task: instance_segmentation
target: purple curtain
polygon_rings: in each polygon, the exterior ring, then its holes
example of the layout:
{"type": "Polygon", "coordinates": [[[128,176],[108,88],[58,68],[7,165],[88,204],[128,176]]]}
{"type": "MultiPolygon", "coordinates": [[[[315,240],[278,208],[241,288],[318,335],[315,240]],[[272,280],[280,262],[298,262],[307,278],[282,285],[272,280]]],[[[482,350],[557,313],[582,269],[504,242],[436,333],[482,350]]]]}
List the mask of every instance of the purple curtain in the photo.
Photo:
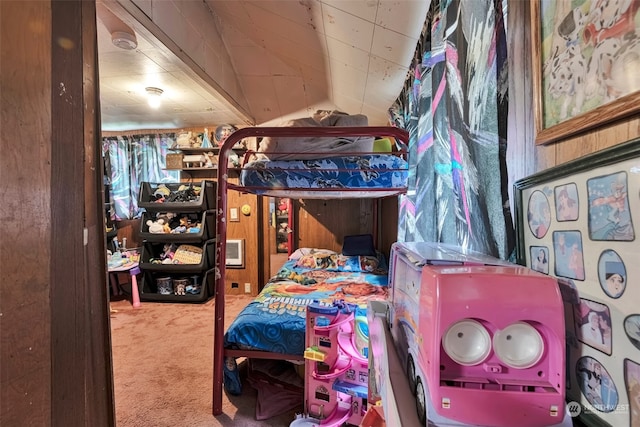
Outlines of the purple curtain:
{"type": "Polygon", "coordinates": [[[138,199],[141,182],[179,182],[180,176],[180,171],[165,170],[167,150],[175,144],[175,134],[157,134],[155,135],[140,135],[103,138],[103,155],[105,159],[105,172],[110,182],[111,199],[114,204],[114,219],[119,220],[136,218],[141,215],[141,211],[138,207],[138,199]]]}

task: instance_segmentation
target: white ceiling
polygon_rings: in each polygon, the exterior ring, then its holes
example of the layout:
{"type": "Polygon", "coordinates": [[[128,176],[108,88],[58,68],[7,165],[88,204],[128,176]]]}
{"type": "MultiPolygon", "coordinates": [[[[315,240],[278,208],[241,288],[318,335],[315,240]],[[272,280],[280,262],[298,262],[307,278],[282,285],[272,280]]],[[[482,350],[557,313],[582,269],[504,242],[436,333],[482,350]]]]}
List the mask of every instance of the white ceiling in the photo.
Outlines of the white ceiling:
{"type": "Polygon", "coordinates": [[[371,125],[387,124],[387,111],[402,89],[426,16],[430,1],[404,0],[173,0],[97,0],[98,39],[102,124],[105,131],[194,127],[226,123],[279,125],[286,118],[308,116],[317,109],[338,109],[351,114],[366,114],[371,125]],[[134,31],[139,46],[133,50],[123,50],[110,43],[113,30],[134,31]],[[154,111],[147,106],[145,86],[158,86],[164,90],[162,107],[154,111]],[[230,63],[216,71],[209,61],[213,56],[208,46],[216,46],[215,58],[226,58],[230,63]],[[197,50],[191,46],[197,46],[205,57],[198,63],[197,50]],[[220,37],[221,43],[206,39],[220,37]]]}

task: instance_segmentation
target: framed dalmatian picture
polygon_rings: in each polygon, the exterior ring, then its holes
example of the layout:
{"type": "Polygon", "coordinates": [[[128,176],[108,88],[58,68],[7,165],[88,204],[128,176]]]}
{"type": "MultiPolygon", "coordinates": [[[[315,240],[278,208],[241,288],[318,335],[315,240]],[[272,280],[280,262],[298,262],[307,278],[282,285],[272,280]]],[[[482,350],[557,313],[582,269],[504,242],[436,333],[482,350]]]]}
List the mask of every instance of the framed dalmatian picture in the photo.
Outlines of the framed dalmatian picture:
{"type": "Polygon", "coordinates": [[[630,413],[632,406],[640,401],[639,388],[630,386],[630,366],[627,360],[634,361],[634,373],[640,359],[640,268],[637,237],[640,224],[640,138],[549,169],[516,182],[514,188],[517,241],[516,250],[517,262],[539,272],[558,278],[559,287],[565,306],[568,387],[566,391],[568,401],[580,402],[582,416],[586,425],[598,425],[603,421],[613,426],[638,426],[640,415],[630,413]]]}
{"type": "Polygon", "coordinates": [[[531,2],[534,103],[537,134],[535,143],[544,144],[597,127],[640,111],[640,46],[640,29],[636,26],[640,19],[640,0],[536,0],[531,2]]]}

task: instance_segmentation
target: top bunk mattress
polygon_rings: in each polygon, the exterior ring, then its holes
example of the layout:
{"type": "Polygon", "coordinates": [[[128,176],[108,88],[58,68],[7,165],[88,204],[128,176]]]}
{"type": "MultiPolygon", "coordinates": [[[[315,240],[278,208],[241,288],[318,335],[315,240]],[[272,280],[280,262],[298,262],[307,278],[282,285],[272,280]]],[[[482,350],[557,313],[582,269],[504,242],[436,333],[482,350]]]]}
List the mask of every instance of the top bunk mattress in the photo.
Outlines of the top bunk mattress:
{"type": "Polygon", "coordinates": [[[303,355],[305,347],[306,317],[306,306],[315,301],[329,305],[338,300],[357,305],[356,315],[366,316],[367,302],[371,300],[387,300],[388,271],[386,262],[382,256],[374,257],[347,257],[321,250],[296,259],[289,259],[279,271],[265,286],[261,292],[249,305],[244,308],[229,327],[225,335],[224,342],[225,348],[265,351],[290,355],[303,355]]]}
{"type": "Polygon", "coordinates": [[[377,197],[402,193],[406,188],[408,177],[408,162],[399,156],[388,154],[365,154],[305,160],[271,160],[265,159],[255,160],[244,165],[241,172],[240,180],[242,187],[253,193],[261,195],[281,195],[294,198],[305,198],[316,197],[325,198],[340,197],[347,193],[349,197],[371,197],[373,191],[377,197]]]}

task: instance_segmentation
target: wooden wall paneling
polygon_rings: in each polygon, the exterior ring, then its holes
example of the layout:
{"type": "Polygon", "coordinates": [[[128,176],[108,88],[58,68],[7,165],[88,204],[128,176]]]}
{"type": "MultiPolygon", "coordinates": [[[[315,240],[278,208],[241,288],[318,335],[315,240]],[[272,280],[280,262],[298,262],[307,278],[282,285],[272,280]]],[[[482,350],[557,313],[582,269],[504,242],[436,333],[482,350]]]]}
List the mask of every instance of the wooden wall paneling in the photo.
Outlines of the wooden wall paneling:
{"type": "Polygon", "coordinates": [[[338,199],[324,200],[307,199],[295,201],[294,216],[295,225],[294,230],[296,242],[296,247],[311,247],[331,249],[339,252],[342,248],[343,239],[344,235],[371,233],[373,229],[373,202],[369,199],[338,199]]]}
{"type": "Polygon", "coordinates": [[[508,0],[507,37],[509,68],[509,94],[508,139],[507,159],[510,187],[510,198],[513,199],[512,186],[517,180],[546,169],[570,161],[587,154],[607,148],[640,136],[640,118],[633,116],[599,128],[546,145],[535,145],[535,124],[533,118],[534,96],[531,77],[533,74],[531,29],[530,16],[530,3],[516,0],[508,0]]]}
{"type": "Polygon", "coordinates": [[[95,3],[80,1],[52,2],[26,2],[0,1],[2,53],[2,158],[2,185],[3,242],[11,242],[10,250],[2,251],[2,326],[0,421],[1,425],[84,425],[101,426],[114,425],[113,396],[105,261],[101,163],[99,158],[97,92],[97,56],[95,3]]]}
{"type": "Polygon", "coordinates": [[[262,265],[263,273],[258,279],[258,291],[262,290],[263,286],[266,282],[274,273],[272,265],[272,258],[275,253],[276,230],[271,225],[270,198],[263,197],[262,204],[262,230],[261,237],[264,243],[263,249],[261,253],[260,261],[262,265]]]}
{"type": "Polygon", "coordinates": [[[257,295],[260,286],[259,277],[264,268],[258,260],[263,260],[263,252],[265,243],[259,232],[262,228],[261,224],[262,218],[262,204],[257,196],[229,190],[228,195],[228,208],[236,208],[240,211],[241,206],[248,205],[252,212],[247,216],[239,212],[239,222],[227,222],[227,239],[244,239],[245,259],[245,268],[227,268],[225,277],[226,289],[227,294],[245,294],[245,283],[251,283],[251,295],[257,295]],[[239,287],[232,287],[232,283],[237,283],[239,287]]]}
{"type": "Polygon", "coordinates": [[[388,259],[390,254],[391,245],[397,241],[398,229],[398,212],[399,206],[398,201],[398,197],[388,197],[378,201],[380,214],[379,217],[379,235],[378,248],[388,259]]]}
{"type": "Polygon", "coordinates": [[[120,244],[122,244],[124,240],[122,239],[126,238],[127,240],[126,244],[128,248],[132,248],[141,247],[143,242],[140,237],[141,227],[141,219],[121,220],[117,222],[117,236],[120,244]]]}
{"type": "Polygon", "coordinates": [[[536,169],[536,165],[535,128],[532,92],[532,76],[530,71],[532,67],[530,24],[530,12],[528,2],[510,0],[508,4],[507,21],[507,43],[509,75],[509,101],[507,135],[507,162],[509,185],[509,194],[512,212],[514,212],[513,195],[513,184],[519,179],[534,173],[536,169]]]}
{"type": "Polygon", "coordinates": [[[51,412],[51,338],[49,297],[51,274],[50,256],[51,240],[51,84],[51,7],[49,2],[0,1],[0,63],[3,67],[0,82],[0,180],[0,210],[3,219],[1,229],[3,246],[0,252],[0,295],[1,326],[0,331],[0,426],[50,426],[51,412]]]}
{"type": "Polygon", "coordinates": [[[640,118],[632,118],[603,127],[594,130],[587,133],[570,138],[554,144],[555,152],[555,164],[562,164],[591,153],[599,151],[636,138],[640,135],[640,118]]]}
{"type": "Polygon", "coordinates": [[[511,206],[513,211],[513,184],[520,179],[549,168],[640,136],[640,117],[631,117],[603,127],[547,145],[535,145],[535,123],[533,118],[534,100],[532,80],[532,60],[530,12],[530,2],[508,0],[507,38],[509,69],[509,105],[507,163],[511,206]]]}

